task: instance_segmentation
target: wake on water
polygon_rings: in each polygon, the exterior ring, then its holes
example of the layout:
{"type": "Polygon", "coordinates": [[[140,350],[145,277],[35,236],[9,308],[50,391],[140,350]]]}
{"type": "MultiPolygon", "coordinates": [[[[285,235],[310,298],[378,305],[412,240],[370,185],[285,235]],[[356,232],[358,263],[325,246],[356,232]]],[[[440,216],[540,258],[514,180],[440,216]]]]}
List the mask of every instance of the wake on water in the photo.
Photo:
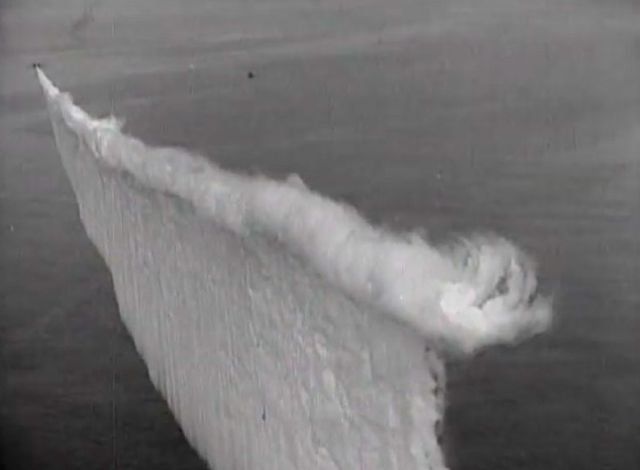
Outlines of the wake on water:
{"type": "Polygon", "coordinates": [[[446,468],[438,443],[436,430],[442,418],[444,368],[440,358],[445,354],[470,354],[487,345],[515,342],[546,330],[551,320],[550,300],[538,294],[534,262],[508,240],[494,236],[471,236],[441,248],[417,236],[405,236],[373,227],[352,208],[310,191],[296,175],[282,182],[228,172],[201,157],[176,148],[153,148],[123,133],[116,119],[95,120],[79,108],[36,67],[38,77],[46,97],[57,145],[77,197],[83,224],[111,271],[122,318],[129,329],[157,388],[162,392],[191,443],[214,468],[333,469],[370,468],[391,469],[446,468]]]}

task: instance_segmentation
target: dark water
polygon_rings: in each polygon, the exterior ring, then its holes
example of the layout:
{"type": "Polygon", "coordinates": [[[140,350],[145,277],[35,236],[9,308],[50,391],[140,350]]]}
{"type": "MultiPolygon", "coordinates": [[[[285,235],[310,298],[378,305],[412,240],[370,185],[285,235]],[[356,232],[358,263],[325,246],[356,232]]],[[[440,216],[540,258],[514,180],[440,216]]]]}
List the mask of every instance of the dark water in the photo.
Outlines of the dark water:
{"type": "Polygon", "coordinates": [[[640,7],[635,2],[458,0],[450,2],[355,0],[348,2],[242,2],[94,1],[38,2],[28,0],[0,5],[0,223],[0,327],[4,376],[1,430],[2,451],[6,468],[73,469],[204,469],[188,446],[160,398],[155,393],[119,319],[108,272],[82,231],[72,193],[60,164],[29,63],[42,60],[51,76],[90,111],[125,116],[128,131],[152,143],[181,145],[204,152],[227,167],[279,175],[297,172],[312,188],[355,205],[372,220],[399,228],[425,227],[432,237],[476,229],[493,230],[515,240],[539,260],[543,288],[554,294],[557,320],[551,333],[515,348],[494,348],[469,361],[451,364],[447,440],[453,469],[640,469],[640,54],[640,7]]]}

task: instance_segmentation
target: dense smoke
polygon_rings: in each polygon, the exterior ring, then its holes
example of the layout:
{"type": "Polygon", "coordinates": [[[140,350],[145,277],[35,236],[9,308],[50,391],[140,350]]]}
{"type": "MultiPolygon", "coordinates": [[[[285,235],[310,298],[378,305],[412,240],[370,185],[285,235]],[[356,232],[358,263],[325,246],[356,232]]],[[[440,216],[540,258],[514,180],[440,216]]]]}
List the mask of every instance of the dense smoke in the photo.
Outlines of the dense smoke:
{"type": "MultiPolygon", "coordinates": [[[[542,332],[551,322],[550,302],[538,293],[534,261],[507,240],[496,236],[472,236],[438,247],[421,237],[397,234],[373,227],[352,208],[311,192],[295,174],[283,182],[227,172],[201,157],[176,148],[153,148],[122,133],[117,119],[95,120],[77,107],[35,67],[47,98],[58,146],[75,189],[85,227],[111,269],[121,313],[149,369],[152,381],[163,393],[190,441],[210,461],[233,469],[238,458],[260,460],[261,454],[273,459],[271,468],[326,468],[445,469],[437,438],[444,408],[443,353],[469,354],[491,344],[510,343],[542,332]],[[271,434],[261,433],[252,416],[264,415],[269,407],[271,434]],[[248,436],[252,452],[233,447],[248,436]],[[181,215],[176,207],[186,204],[193,209],[181,215]],[[273,452],[273,445],[284,443],[283,451],[273,452]],[[396,320],[411,327],[398,329],[396,320]],[[425,341],[431,351],[424,357],[425,341]]],[[[267,468],[247,461],[242,468],[267,468]]]]}

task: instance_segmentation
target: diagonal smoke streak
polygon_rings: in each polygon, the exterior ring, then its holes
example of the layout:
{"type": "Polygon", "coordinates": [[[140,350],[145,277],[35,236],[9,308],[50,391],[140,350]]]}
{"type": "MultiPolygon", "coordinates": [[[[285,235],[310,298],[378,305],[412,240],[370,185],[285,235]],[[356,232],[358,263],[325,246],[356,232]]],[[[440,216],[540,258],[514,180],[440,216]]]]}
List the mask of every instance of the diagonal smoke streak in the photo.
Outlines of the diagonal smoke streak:
{"type": "Polygon", "coordinates": [[[57,144],[77,195],[84,226],[112,270],[121,313],[149,367],[151,378],[164,394],[191,442],[211,462],[238,462],[233,449],[248,431],[251,437],[242,456],[244,468],[266,468],[251,464],[254,455],[270,455],[275,468],[444,468],[436,431],[442,417],[444,372],[439,354],[470,354],[487,345],[515,342],[546,330],[551,320],[550,300],[538,294],[534,262],[510,242],[497,236],[472,236],[438,248],[422,238],[397,235],[372,227],[353,209],[308,190],[296,175],[283,182],[232,173],[181,149],[151,147],[122,133],[117,119],[94,120],[79,108],[36,67],[49,107],[57,144]],[[246,391],[240,410],[255,404],[257,416],[269,416],[269,423],[281,430],[292,428],[295,451],[281,443],[277,435],[264,437],[240,427],[252,424],[232,424],[221,435],[216,426],[229,413],[216,409],[204,417],[197,409],[216,395],[233,410],[235,389],[246,391]],[[215,225],[210,241],[194,254],[195,236],[174,220],[186,204],[194,214],[187,216],[195,231],[204,220],[215,225]],[[166,225],[157,236],[142,236],[148,225],[135,224],[150,216],[133,209],[150,205],[166,225]],[[218,368],[187,364],[220,347],[235,367],[223,362],[218,368]],[[207,312],[199,301],[185,293],[198,283],[224,315],[207,312]],[[228,248],[215,257],[204,253],[230,237],[238,251],[235,259],[228,248]],[[194,256],[183,278],[157,266],[171,265],[176,272],[187,269],[171,258],[194,256]],[[298,383],[275,379],[282,361],[288,362],[298,383]],[[331,361],[343,355],[361,365],[362,376],[331,361]],[[271,344],[273,355],[250,353],[248,344],[271,344]],[[405,423],[398,441],[387,434],[399,421],[405,423]],[[236,284],[232,273],[244,262],[250,267],[236,284]],[[223,377],[224,386],[212,387],[207,376],[223,377]],[[252,321],[258,323],[272,321],[273,325],[256,333],[252,321]],[[437,354],[429,353],[425,368],[424,339],[437,354]],[[213,341],[226,324],[230,336],[213,341]],[[189,269],[196,273],[201,266],[203,275],[188,281],[189,269]],[[158,197],[140,196],[141,190],[154,190],[158,197]],[[96,187],[90,188],[87,175],[95,175],[96,187]],[[368,417],[375,406],[388,410],[368,417]],[[187,332],[200,339],[184,343],[187,332]],[[236,376],[245,367],[252,378],[236,376]],[[250,385],[264,390],[256,393],[244,390],[250,385]],[[195,327],[211,321],[212,330],[195,327]],[[282,396],[289,396],[289,407],[283,407],[282,396]],[[374,424],[386,413],[385,425],[374,424]],[[134,222],[125,228],[124,214],[134,222]],[[163,249],[153,249],[157,243],[168,243],[163,249]],[[281,462],[282,454],[297,456],[281,462]],[[219,279],[209,286],[204,278],[219,279]],[[258,276],[258,270],[277,274],[258,276]],[[126,195],[127,204],[117,202],[126,195]],[[112,211],[118,217],[107,220],[112,211]],[[289,408],[299,411],[291,417],[289,408]]]}

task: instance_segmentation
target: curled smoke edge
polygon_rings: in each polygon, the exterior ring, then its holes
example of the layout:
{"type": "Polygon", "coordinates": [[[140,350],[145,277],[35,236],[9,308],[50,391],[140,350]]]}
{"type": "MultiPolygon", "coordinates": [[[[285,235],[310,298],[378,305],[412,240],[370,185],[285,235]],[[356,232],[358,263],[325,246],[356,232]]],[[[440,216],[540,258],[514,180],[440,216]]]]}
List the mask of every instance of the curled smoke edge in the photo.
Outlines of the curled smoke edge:
{"type": "Polygon", "coordinates": [[[96,158],[104,164],[131,174],[143,184],[180,197],[191,203],[197,210],[241,236],[256,233],[276,239],[350,297],[364,302],[413,326],[426,338],[432,348],[444,354],[471,354],[483,347],[495,344],[513,343],[541,333],[549,327],[552,319],[551,300],[538,292],[535,264],[529,256],[505,238],[492,235],[476,235],[458,239],[447,247],[437,247],[418,236],[406,237],[373,227],[354,209],[309,190],[297,175],[284,182],[226,171],[203,157],[176,148],[153,148],[121,132],[121,122],[114,118],[94,119],[74,104],[70,95],[60,92],[44,73],[39,64],[33,64],[50,107],[56,107],[68,125],[84,139],[96,158]]]}

